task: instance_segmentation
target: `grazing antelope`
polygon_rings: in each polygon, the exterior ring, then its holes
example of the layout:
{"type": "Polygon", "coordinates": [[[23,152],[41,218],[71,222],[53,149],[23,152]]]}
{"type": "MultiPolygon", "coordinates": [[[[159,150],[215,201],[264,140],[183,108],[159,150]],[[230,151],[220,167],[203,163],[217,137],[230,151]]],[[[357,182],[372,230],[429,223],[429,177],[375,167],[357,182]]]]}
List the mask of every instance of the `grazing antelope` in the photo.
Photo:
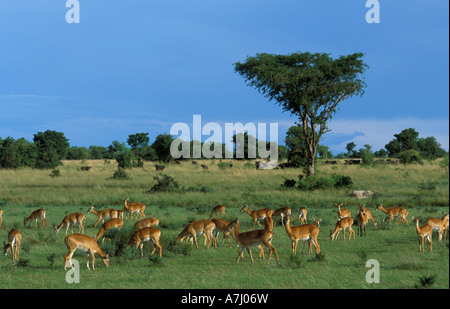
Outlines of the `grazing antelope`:
{"type": "Polygon", "coordinates": [[[130,220],[133,220],[132,215],[135,213],[137,213],[136,219],[139,218],[139,214],[143,220],[144,217],[145,219],[145,212],[144,214],[145,209],[145,205],[141,203],[138,202],[128,203],[129,198],[128,198],[124,200],[124,205],[126,206],[122,209],[125,211],[130,215],[130,220]]]}
{"type": "Polygon", "coordinates": [[[92,256],[92,267],[95,271],[95,253],[97,253],[103,261],[107,268],[110,261],[108,255],[103,252],[94,238],[81,234],[71,234],[65,237],[64,241],[69,251],[65,254],[64,259],[64,269],[66,270],[68,260],[72,269],[73,269],[73,265],[71,261],[72,256],[74,252],[78,249],[82,251],[86,252],[87,268],[90,269],[89,264],[89,254],[93,255],[92,256]]]}
{"type": "Polygon", "coordinates": [[[363,206],[365,205],[360,205],[357,210],[358,212],[358,214],[362,212],[366,214],[368,218],[368,220],[371,220],[375,227],[376,225],[377,227],[377,223],[374,220],[374,219],[370,210],[365,207],[363,206]]]}
{"type": "Polygon", "coordinates": [[[216,206],[212,209],[210,214],[210,218],[212,218],[214,214],[219,213],[222,215],[226,215],[225,214],[226,207],[223,205],[218,205],[216,206]]]}
{"type": "Polygon", "coordinates": [[[301,224],[306,224],[307,222],[307,209],[304,207],[302,207],[299,209],[298,218],[297,222],[301,221],[301,224]]]}
{"type": "Polygon", "coordinates": [[[8,243],[3,242],[4,246],[4,255],[6,256],[9,249],[11,249],[12,255],[12,262],[18,262],[19,258],[19,251],[21,243],[22,237],[21,233],[16,229],[12,229],[8,234],[8,243]]]}
{"type": "MultiPolygon", "coordinates": [[[[312,254],[312,245],[314,245],[316,249],[316,254],[320,254],[320,247],[319,243],[317,239],[319,232],[319,226],[312,224],[306,224],[298,226],[291,227],[290,223],[290,219],[287,215],[286,217],[285,230],[292,243],[292,250],[294,257],[296,254],[298,241],[308,242],[308,254],[312,254]]],[[[303,254],[304,247],[303,245],[302,254],[303,254]]],[[[320,220],[316,223],[319,224],[320,220]]]]}
{"type": "Polygon", "coordinates": [[[0,229],[1,229],[3,218],[3,212],[0,208],[0,229]]]}
{"type": "Polygon", "coordinates": [[[143,243],[147,241],[151,241],[153,246],[153,249],[151,253],[152,255],[155,251],[157,246],[159,249],[159,256],[162,257],[162,247],[160,243],[160,241],[161,231],[158,229],[154,227],[147,227],[138,230],[134,232],[128,243],[127,248],[132,245],[135,245],[135,251],[140,245],[141,252],[141,256],[143,256],[143,243]]]}
{"type": "Polygon", "coordinates": [[[210,220],[199,220],[189,223],[185,228],[177,237],[177,242],[178,240],[182,241],[186,236],[191,236],[195,243],[197,249],[198,249],[197,238],[197,234],[204,234],[204,243],[206,247],[207,238],[208,240],[207,250],[214,239],[214,246],[216,249],[217,245],[214,236],[214,231],[215,233],[216,226],[214,222],[210,220]]]}
{"type": "Polygon", "coordinates": [[[108,218],[112,219],[114,218],[118,218],[119,214],[119,213],[117,210],[113,209],[106,209],[98,211],[95,210],[93,205],[88,209],[87,214],[92,213],[98,217],[98,219],[94,225],[95,228],[96,226],[101,219],[103,225],[105,219],[108,218]]]}
{"type": "Polygon", "coordinates": [[[279,217],[281,217],[280,222],[281,220],[282,225],[284,225],[284,217],[288,217],[287,216],[291,217],[292,215],[292,209],[289,207],[283,207],[277,209],[273,212],[272,217],[276,219],[274,219],[274,224],[275,226],[278,218],[279,217]]]}
{"type": "Polygon", "coordinates": [[[251,211],[249,210],[248,205],[244,205],[244,207],[239,211],[243,212],[247,212],[248,215],[253,218],[253,229],[258,219],[263,219],[267,217],[271,217],[273,213],[273,210],[268,208],[251,211]]]}
{"type": "Polygon", "coordinates": [[[412,217],[412,220],[415,222],[416,226],[416,232],[418,236],[419,244],[419,252],[424,252],[424,246],[425,240],[428,240],[430,245],[429,246],[429,251],[432,251],[432,232],[433,228],[431,225],[427,224],[423,225],[424,226],[419,226],[419,223],[420,217],[416,218],[417,217],[412,217]]]}
{"type": "Polygon", "coordinates": [[[226,228],[228,225],[230,223],[225,220],[220,218],[214,218],[210,221],[214,222],[215,226],[216,226],[214,236],[216,243],[216,247],[217,245],[218,240],[218,236],[221,232],[223,235],[223,240],[222,245],[224,245],[225,238],[227,240],[229,248],[230,246],[230,241],[228,237],[228,234],[230,233],[225,233],[226,228]]]}
{"type": "Polygon", "coordinates": [[[438,231],[438,241],[440,242],[442,239],[442,235],[445,230],[446,230],[445,224],[446,220],[448,223],[449,218],[449,214],[443,212],[443,216],[441,219],[429,217],[425,222],[427,224],[433,227],[433,230],[438,231]]]}
{"type": "Polygon", "coordinates": [[[26,226],[27,222],[30,222],[30,226],[31,225],[31,221],[35,220],[35,228],[37,228],[37,220],[39,219],[41,222],[41,229],[43,228],[44,222],[47,229],[46,211],[43,209],[39,209],[34,211],[33,211],[30,216],[24,218],[24,226],[26,226]]]}
{"type": "Polygon", "coordinates": [[[250,257],[252,264],[254,263],[250,248],[252,246],[257,246],[263,244],[269,251],[269,256],[267,264],[269,264],[272,252],[273,252],[278,264],[279,261],[276,249],[271,245],[272,238],[273,240],[274,233],[270,231],[265,229],[261,230],[255,230],[247,232],[240,233],[240,224],[238,218],[230,223],[227,227],[226,232],[231,232],[232,236],[238,244],[239,250],[237,262],[239,264],[239,260],[243,260],[243,251],[245,247],[250,257]]]}
{"type": "Polygon", "coordinates": [[[58,226],[55,226],[54,230],[55,236],[56,236],[65,224],[66,228],[65,233],[66,236],[69,228],[70,227],[71,229],[71,233],[73,233],[73,224],[78,224],[79,226],[79,233],[84,234],[84,230],[83,221],[85,221],[86,220],[85,215],[79,212],[75,213],[73,213],[65,216],[62,221],[58,226]]]}
{"type": "Polygon", "coordinates": [[[351,217],[351,213],[348,208],[341,209],[341,208],[343,205],[343,203],[337,204],[336,202],[335,205],[337,207],[338,211],[338,218],[341,219],[349,217],[351,217]]]}
{"type": "MultiPolygon", "coordinates": [[[[94,235],[94,239],[97,241],[105,232],[111,229],[116,228],[119,230],[121,229],[124,223],[124,222],[122,219],[118,218],[113,218],[103,223],[100,229],[96,235],[94,235]]],[[[101,243],[102,245],[105,238],[105,237],[103,237],[101,243]]]]}
{"type": "Polygon", "coordinates": [[[336,224],[334,231],[330,230],[330,238],[332,241],[336,239],[337,239],[338,236],[341,230],[343,230],[343,235],[345,241],[345,229],[348,228],[350,233],[349,237],[349,241],[353,233],[353,237],[355,240],[355,233],[353,229],[352,230],[353,220],[350,216],[346,218],[340,219],[336,224]]]}
{"type": "Polygon", "coordinates": [[[390,222],[394,219],[399,218],[397,225],[401,222],[405,222],[408,227],[408,224],[407,217],[409,213],[405,208],[401,207],[394,207],[387,209],[385,209],[381,203],[376,207],[376,210],[380,210],[386,214],[387,214],[387,216],[383,222],[385,222],[389,218],[390,222]]]}
{"type": "Polygon", "coordinates": [[[137,229],[141,229],[147,227],[156,226],[154,225],[159,225],[159,220],[155,218],[151,217],[149,218],[147,218],[137,221],[134,226],[137,229]]]}

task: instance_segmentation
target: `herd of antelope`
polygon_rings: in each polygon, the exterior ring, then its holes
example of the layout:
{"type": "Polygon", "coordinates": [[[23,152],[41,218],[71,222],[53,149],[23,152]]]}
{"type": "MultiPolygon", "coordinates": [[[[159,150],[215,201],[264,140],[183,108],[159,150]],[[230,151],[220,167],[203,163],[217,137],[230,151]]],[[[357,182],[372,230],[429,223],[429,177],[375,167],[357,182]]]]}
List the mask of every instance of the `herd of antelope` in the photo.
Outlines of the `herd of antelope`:
{"type": "MultiPolygon", "coordinates": [[[[244,258],[243,254],[244,248],[248,253],[253,264],[254,262],[250,247],[256,246],[259,250],[259,258],[264,259],[264,246],[269,252],[267,265],[273,253],[278,264],[279,262],[277,251],[271,244],[274,236],[273,229],[279,218],[291,242],[293,255],[297,254],[298,241],[304,242],[302,254],[307,241],[308,245],[308,253],[312,254],[312,246],[315,247],[316,254],[320,254],[320,245],[318,241],[319,230],[322,219],[317,220],[311,217],[313,223],[308,223],[306,208],[300,207],[297,220],[302,225],[290,226],[293,214],[291,208],[285,207],[274,210],[267,208],[251,211],[246,204],[240,211],[248,214],[252,218],[253,227],[251,231],[241,232],[239,218],[230,222],[218,217],[213,218],[216,214],[225,215],[225,205],[218,205],[212,209],[209,219],[193,221],[186,226],[177,237],[177,241],[190,241],[198,250],[197,234],[204,234],[204,244],[207,249],[212,245],[217,249],[219,233],[223,234],[222,246],[226,241],[230,247],[229,234],[235,240],[239,249],[237,263],[244,258]],[[260,224],[258,220],[263,220],[265,228],[255,230],[255,224],[260,224]]],[[[106,232],[111,229],[121,229],[124,224],[123,215],[129,215],[132,221],[134,213],[137,221],[134,226],[135,230],[128,243],[127,247],[134,246],[136,251],[139,246],[143,257],[143,242],[151,241],[153,248],[152,254],[159,248],[159,256],[162,257],[162,247],[160,241],[161,231],[155,227],[159,224],[159,220],[155,218],[145,218],[145,205],[139,202],[129,203],[126,198],[122,210],[108,209],[96,211],[92,205],[87,212],[97,216],[94,228],[101,221],[100,230],[92,237],[85,235],[83,223],[87,218],[83,213],[77,212],[65,216],[59,225],[54,227],[55,237],[64,226],[66,235],[64,242],[68,250],[64,257],[64,269],[69,265],[73,268],[71,260],[73,254],[77,249],[86,252],[87,268],[89,269],[89,255],[92,255],[92,268],[95,269],[95,252],[99,255],[108,268],[110,261],[108,255],[103,252],[98,242],[106,232]],[[79,229],[78,233],[73,233],[73,224],[78,224],[79,229]],[[67,235],[69,227],[72,233],[67,235]]],[[[423,226],[419,225],[420,217],[411,217],[414,222],[419,243],[419,251],[424,253],[424,244],[427,239],[429,243],[429,250],[432,251],[432,231],[438,231],[438,241],[442,241],[443,235],[448,238],[449,215],[444,212],[442,218],[428,218],[423,226]]],[[[349,235],[348,239],[355,238],[355,233],[352,227],[355,223],[348,208],[343,208],[342,204],[336,204],[338,219],[334,229],[329,234],[331,241],[335,241],[342,230],[345,241],[345,232],[348,228],[349,235]]],[[[11,249],[13,263],[18,262],[20,245],[22,240],[22,236],[18,229],[11,229],[7,237],[8,242],[4,244],[4,256],[11,249]]],[[[360,204],[357,209],[356,223],[360,237],[366,235],[366,226],[370,220],[375,226],[377,225],[370,210],[360,204]]],[[[387,215],[384,221],[398,219],[397,224],[404,223],[408,225],[408,211],[402,207],[393,207],[387,209],[380,203],[376,208],[387,215]]],[[[46,212],[43,208],[32,212],[30,216],[23,219],[24,226],[29,225],[34,221],[36,229],[40,219],[42,228],[47,227],[46,212]]],[[[3,212],[0,208],[0,230],[4,217],[3,212]]]]}

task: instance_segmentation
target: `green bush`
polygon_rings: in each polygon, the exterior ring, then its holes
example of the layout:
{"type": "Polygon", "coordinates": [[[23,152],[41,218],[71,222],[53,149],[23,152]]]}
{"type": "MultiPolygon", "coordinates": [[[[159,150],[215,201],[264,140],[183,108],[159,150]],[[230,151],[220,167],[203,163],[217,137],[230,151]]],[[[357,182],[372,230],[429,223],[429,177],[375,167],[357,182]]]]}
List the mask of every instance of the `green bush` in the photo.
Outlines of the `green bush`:
{"type": "Polygon", "coordinates": [[[299,180],[297,183],[299,189],[304,191],[309,190],[327,189],[347,187],[351,186],[353,183],[351,177],[342,175],[333,174],[331,177],[326,177],[312,176],[304,177],[303,175],[299,175],[299,180]]]}
{"type": "Polygon", "coordinates": [[[115,179],[129,179],[130,177],[128,173],[123,169],[119,167],[113,174],[112,178],[115,179]]]}
{"type": "Polygon", "coordinates": [[[153,178],[157,183],[147,192],[170,192],[179,191],[180,187],[176,180],[172,177],[165,174],[160,175],[162,176],[154,176],[153,178]]]}

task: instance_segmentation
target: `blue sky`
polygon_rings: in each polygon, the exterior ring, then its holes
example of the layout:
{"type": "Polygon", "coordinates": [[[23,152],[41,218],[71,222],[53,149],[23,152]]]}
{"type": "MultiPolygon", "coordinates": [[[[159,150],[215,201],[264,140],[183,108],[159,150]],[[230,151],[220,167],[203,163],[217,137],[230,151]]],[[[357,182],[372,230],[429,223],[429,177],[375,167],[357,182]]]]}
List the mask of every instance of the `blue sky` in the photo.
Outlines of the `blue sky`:
{"type": "Polygon", "coordinates": [[[365,61],[370,67],[365,74],[367,86],[366,95],[345,101],[329,124],[332,131],[324,136],[322,144],[329,146],[334,153],[344,152],[346,143],[354,141],[359,149],[368,143],[376,150],[383,148],[401,130],[412,127],[420,133],[420,137],[435,136],[445,149],[449,150],[449,2],[445,0],[414,0],[404,1],[380,0],[380,24],[368,24],[365,19],[366,11],[365,0],[214,0],[80,0],[80,24],[68,24],[65,19],[66,11],[65,0],[0,0],[0,137],[25,138],[32,141],[33,134],[49,129],[63,132],[72,146],[109,145],[113,140],[126,141],[129,134],[148,131],[152,142],[159,133],[169,133],[171,125],[177,122],[192,123],[193,114],[202,115],[202,122],[233,123],[262,122],[279,124],[279,142],[283,144],[286,131],[296,120],[274,103],[268,101],[234,72],[233,64],[257,53],[326,52],[335,57],[356,52],[365,52],[365,61]]]}

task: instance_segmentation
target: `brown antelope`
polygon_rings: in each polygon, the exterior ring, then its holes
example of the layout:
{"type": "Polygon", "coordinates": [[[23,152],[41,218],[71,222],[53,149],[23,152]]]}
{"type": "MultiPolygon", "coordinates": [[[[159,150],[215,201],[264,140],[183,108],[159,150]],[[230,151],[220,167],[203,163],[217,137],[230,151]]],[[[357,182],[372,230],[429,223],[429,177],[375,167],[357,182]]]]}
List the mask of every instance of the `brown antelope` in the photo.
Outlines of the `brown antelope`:
{"type": "MultiPolygon", "coordinates": [[[[312,254],[312,245],[314,245],[316,249],[316,254],[320,254],[320,247],[319,243],[317,239],[319,233],[319,229],[318,225],[320,220],[317,221],[317,225],[311,224],[307,224],[296,226],[291,227],[290,223],[290,219],[287,215],[286,217],[285,230],[292,244],[292,250],[294,257],[296,254],[298,241],[308,242],[308,254],[312,254]]],[[[303,254],[304,247],[303,245],[302,254],[303,254]]]]}
{"type": "Polygon", "coordinates": [[[160,241],[161,231],[158,229],[154,227],[146,227],[136,231],[132,236],[129,241],[127,247],[134,245],[135,245],[135,251],[140,245],[141,252],[141,256],[143,256],[143,243],[147,241],[151,241],[153,246],[153,249],[151,253],[152,255],[155,251],[157,246],[159,249],[159,256],[162,257],[162,247],[160,243],[160,241]]]}
{"type": "Polygon", "coordinates": [[[93,205],[88,209],[87,214],[92,213],[98,217],[98,219],[94,225],[95,228],[96,226],[101,219],[103,225],[105,219],[107,218],[111,219],[116,218],[118,218],[119,214],[117,210],[113,209],[106,209],[98,211],[95,210],[93,205]]]}
{"type": "Polygon", "coordinates": [[[283,208],[279,208],[274,211],[273,212],[272,216],[274,219],[274,224],[275,226],[278,218],[279,217],[281,217],[280,222],[281,220],[282,225],[284,225],[284,217],[288,217],[287,216],[291,217],[292,215],[292,209],[289,207],[281,207],[283,208]]]}
{"type": "Polygon", "coordinates": [[[226,215],[225,214],[226,207],[223,205],[218,205],[216,206],[212,209],[210,214],[210,218],[212,218],[214,214],[219,213],[222,215],[226,215]]]}
{"type": "Polygon", "coordinates": [[[336,208],[337,206],[338,212],[338,218],[341,219],[349,217],[351,217],[351,213],[348,208],[341,209],[341,207],[345,204],[341,203],[339,204],[335,203],[336,208]]]}
{"type": "Polygon", "coordinates": [[[302,207],[299,209],[298,218],[297,222],[301,221],[301,224],[306,224],[307,222],[307,209],[304,207],[302,207]]]}
{"type": "Polygon", "coordinates": [[[276,249],[271,245],[272,238],[273,240],[274,233],[270,231],[265,229],[261,230],[256,230],[240,233],[240,224],[238,218],[230,223],[227,227],[226,232],[231,232],[232,236],[238,244],[239,250],[237,262],[239,264],[239,260],[243,260],[243,253],[244,247],[249,254],[252,264],[254,263],[250,248],[252,246],[257,246],[263,244],[269,251],[269,256],[267,264],[269,264],[272,252],[273,252],[278,264],[279,261],[276,249]]]}
{"type": "Polygon", "coordinates": [[[375,227],[376,225],[377,227],[377,223],[375,222],[373,217],[371,211],[364,206],[365,205],[360,205],[357,210],[359,215],[360,211],[361,212],[365,213],[368,217],[368,220],[371,220],[375,227]]]}
{"type": "Polygon", "coordinates": [[[177,242],[178,240],[182,241],[186,236],[191,236],[195,243],[197,249],[198,249],[197,238],[196,234],[203,234],[205,239],[204,238],[204,243],[206,247],[207,238],[208,240],[207,250],[214,239],[214,246],[216,249],[216,242],[214,236],[214,231],[215,233],[216,226],[214,222],[210,220],[200,220],[189,223],[185,228],[177,237],[177,242]]]}
{"type": "Polygon", "coordinates": [[[405,222],[408,227],[408,224],[407,217],[409,213],[405,208],[401,207],[394,207],[387,209],[385,209],[381,203],[376,207],[376,210],[380,210],[386,214],[387,214],[387,216],[383,222],[385,222],[389,218],[390,222],[394,219],[399,218],[397,225],[401,222],[405,222]]]}
{"type": "Polygon", "coordinates": [[[86,252],[87,269],[90,269],[89,264],[89,254],[93,255],[92,256],[92,267],[95,271],[95,253],[97,253],[103,261],[107,268],[109,265],[109,257],[102,251],[97,242],[94,238],[81,234],[71,234],[65,237],[64,241],[69,251],[65,254],[64,259],[64,268],[66,271],[67,264],[67,260],[73,270],[73,265],[71,261],[72,256],[74,252],[78,249],[82,251],[86,252]]]}
{"type": "Polygon", "coordinates": [[[251,211],[249,210],[248,205],[244,205],[244,207],[239,211],[243,212],[247,212],[248,215],[253,218],[253,229],[258,219],[263,219],[267,217],[271,217],[273,213],[273,210],[268,208],[251,211]]]}
{"type": "Polygon", "coordinates": [[[412,220],[415,222],[416,226],[416,232],[418,236],[419,246],[419,252],[424,252],[424,246],[425,240],[428,240],[430,245],[429,246],[429,251],[432,251],[432,232],[433,228],[431,225],[427,224],[423,225],[424,226],[419,226],[419,223],[420,217],[416,218],[417,217],[412,217],[412,220]]]}
{"type": "Polygon", "coordinates": [[[221,232],[223,235],[223,240],[222,245],[224,245],[225,238],[227,240],[229,248],[230,246],[230,241],[228,237],[228,234],[230,233],[225,233],[226,228],[228,225],[230,223],[225,220],[220,218],[213,218],[211,221],[215,223],[216,228],[215,229],[214,237],[216,242],[216,247],[217,245],[218,240],[218,236],[221,232]]]}
{"type": "Polygon", "coordinates": [[[363,235],[366,236],[366,226],[368,222],[369,218],[368,214],[364,212],[359,212],[357,216],[358,233],[361,238],[363,235]]]}
{"type": "Polygon", "coordinates": [[[445,240],[446,239],[450,238],[449,237],[448,235],[449,225],[449,218],[447,218],[444,222],[445,240]]]}
{"type": "Polygon", "coordinates": [[[438,241],[440,242],[442,239],[442,235],[445,230],[446,230],[445,223],[449,218],[449,214],[443,212],[443,216],[441,219],[429,217],[425,222],[427,224],[433,227],[433,231],[434,230],[438,232],[438,241]]]}
{"type": "Polygon", "coordinates": [[[0,208],[0,229],[1,229],[3,218],[3,212],[0,208]]]}
{"type": "Polygon", "coordinates": [[[144,214],[145,209],[145,205],[141,203],[138,202],[128,203],[129,198],[128,198],[124,200],[124,205],[126,206],[122,209],[125,211],[130,215],[130,220],[133,220],[132,215],[135,213],[137,213],[136,219],[140,217],[138,216],[141,216],[141,219],[145,218],[145,212],[144,214]]]}
{"type": "MultiPolygon", "coordinates": [[[[124,222],[122,219],[118,218],[113,218],[103,223],[100,229],[96,235],[94,235],[94,239],[97,241],[105,232],[111,229],[116,228],[119,230],[121,229],[124,223],[124,222]]],[[[102,245],[105,238],[105,237],[103,237],[101,243],[102,245]]]]}
{"type": "Polygon", "coordinates": [[[12,255],[12,262],[18,262],[19,258],[19,251],[21,243],[22,237],[21,233],[16,229],[12,229],[8,234],[8,243],[3,242],[4,246],[4,255],[6,256],[9,249],[11,249],[12,255]]]}
{"type": "Polygon", "coordinates": [[[30,222],[30,226],[31,225],[31,221],[35,220],[35,228],[37,228],[37,220],[39,219],[41,222],[41,229],[43,228],[44,222],[47,229],[46,211],[43,209],[39,209],[34,211],[33,211],[29,217],[24,218],[24,226],[26,226],[27,222],[30,222]]]}
{"type": "Polygon", "coordinates": [[[73,213],[65,216],[62,221],[58,226],[55,226],[54,230],[55,236],[56,236],[65,224],[66,228],[65,233],[66,236],[69,228],[70,227],[71,229],[71,233],[73,233],[73,224],[78,224],[79,226],[79,233],[84,234],[84,230],[83,221],[85,221],[86,220],[85,215],[79,212],[75,213],[73,213]]]}
{"type": "Polygon", "coordinates": [[[149,218],[147,218],[137,221],[134,226],[137,229],[141,229],[147,227],[156,226],[154,225],[159,225],[159,220],[155,218],[151,217],[149,218]]]}
{"type": "Polygon", "coordinates": [[[355,240],[355,233],[353,229],[352,230],[353,220],[351,217],[345,217],[347,218],[340,219],[336,224],[334,231],[330,230],[330,238],[332,241],[336,239],[337,239],[338,236],[341,230],[343,230],[343,235],[345,241],[345,229],[348,228],[350,233],[349,237],[349,241],[353,233],[353,237],[355,240]]]}

